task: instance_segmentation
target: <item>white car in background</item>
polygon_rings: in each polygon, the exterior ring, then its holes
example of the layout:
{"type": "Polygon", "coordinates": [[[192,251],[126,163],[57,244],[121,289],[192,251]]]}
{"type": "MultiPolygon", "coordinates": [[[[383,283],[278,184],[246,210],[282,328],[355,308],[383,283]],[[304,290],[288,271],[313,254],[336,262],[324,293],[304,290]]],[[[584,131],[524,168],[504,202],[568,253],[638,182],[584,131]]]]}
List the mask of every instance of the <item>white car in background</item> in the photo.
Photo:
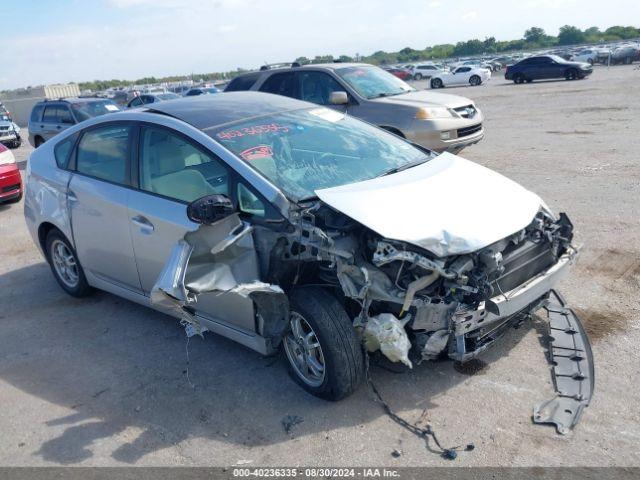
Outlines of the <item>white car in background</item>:
{"type": "Polygon", "coordinates": [[[571,61],[578,62],[583,62],[588,63],[592,65],[598,60],[598,51],[594,49],[585,49],[571,56],[571,61]]]}
{"type": "Polygon", "coordinates": [[[431,64],[420,64],[414,65],[411,69],[412,78],[415,80],[419,80],[432,78],[435,74],[443,73],[446,71],[440,66],[435,64],[429,63],[431,64]]]}
{"type": "Polygon", "coordinates": [[[460,66],[449,72],[442,72],[435,74],[431,77],[430,85],[432,89],[452,86],[457,86],[466,85],[477,86],[487,81],[491,78],[491,70],[469,66],[460,66]]]}

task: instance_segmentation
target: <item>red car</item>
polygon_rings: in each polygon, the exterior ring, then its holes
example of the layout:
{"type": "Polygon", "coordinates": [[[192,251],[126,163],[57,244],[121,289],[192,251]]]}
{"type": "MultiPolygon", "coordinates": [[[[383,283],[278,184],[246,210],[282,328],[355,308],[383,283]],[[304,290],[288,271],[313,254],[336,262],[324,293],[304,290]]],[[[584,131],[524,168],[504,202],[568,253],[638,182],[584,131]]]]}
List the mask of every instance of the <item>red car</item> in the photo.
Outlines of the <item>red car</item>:
{"type": "Polygon", "coordinates": [[[14,157],[11,151],[1,143],[0,145],[0,203],[12,203],[19,202],[22,197],[23,191],[22,179],[14,157]]]}
{"type": "Polygon", "coordinates": [[[387,71],[393,75],[403,80],[411,80],[412,76],[411,72],[405,69],[399,68],[386,68],[385,70],[387,71]]]}

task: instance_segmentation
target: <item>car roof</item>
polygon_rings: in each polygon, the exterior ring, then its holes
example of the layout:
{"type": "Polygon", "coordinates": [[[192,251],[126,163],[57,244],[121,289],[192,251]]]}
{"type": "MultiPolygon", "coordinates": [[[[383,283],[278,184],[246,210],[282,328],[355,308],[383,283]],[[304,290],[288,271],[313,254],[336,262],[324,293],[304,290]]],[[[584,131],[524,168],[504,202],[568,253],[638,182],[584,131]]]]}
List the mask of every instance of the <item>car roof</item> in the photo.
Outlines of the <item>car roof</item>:
{"type": "Polygon", "coordinates": [[[50,99],[43,100],[37,103],[44,104],[57,102],[76,103],[89,103],[97,101],[109,101],[109,98],[97,97],[72,97],[68,98],[50,99]]]}
{"type": "Polygon", "coordinates": [[[168,115],[174,117],[202,130],[250,118],[313,107],[318,107],[317,105],[283,96],[260,92],[246,91],[239,92],[226,92],[215,95],[204,95],[165,101],[148,105],[147,111],[168,115]]]}

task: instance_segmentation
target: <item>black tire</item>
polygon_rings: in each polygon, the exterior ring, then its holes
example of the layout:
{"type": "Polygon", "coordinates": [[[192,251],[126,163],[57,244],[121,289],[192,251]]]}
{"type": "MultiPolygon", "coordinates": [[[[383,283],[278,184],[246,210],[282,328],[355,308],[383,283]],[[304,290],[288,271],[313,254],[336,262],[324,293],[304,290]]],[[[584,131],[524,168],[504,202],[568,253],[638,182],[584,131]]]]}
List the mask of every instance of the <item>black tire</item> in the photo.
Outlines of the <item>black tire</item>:
{"type": "Polygon", "coordinates": [[[482,82],[480,77],[478,75],[474,75],[470,77],[469,82],[471,86],[477,86],[481,85],[482,82]]]}
{"type": "Polygon", "coordinates": [[[323,289],[316,287],[300,287],[291,291],[289,295],[291,311],[300,315],[313,330],[320,345],[324,360],[324,377],[321,384],[317,386],[313,386],[307,383],[297,371],[288,354],[286,345],[287,338],[283,339],[283,355],[288,364],[290,377],[312,395],[331,401],[335,401],[345,398],[356,390],[364,380],[365,374],[364,359],[360,340],[353,327],[352,322],[341,303],[333,296],[323,289]]]}
{"type": "Polygon", "coordinates": [[[526,83],[532,83],[533,81],[533,79],[526,79],[526,83]]]}
{"type": "Polygon", "coordinates": [[[578,72],[575,68],[571,68],[567,70],[565,74],[565,79],[571,81],[571,80],[575,80],[579,78],[578,76],[578,72]]]}
{"type": "Polygon", "coordinates": [[[88,283],[75,251],[63,234],[58,229],[52,229],[47,235],[45,243],[45,247],[46,257],[56,280],[64,291],[70,295],[79,298],[88,296],[94,291],[88,283]],[[72,256],[76,266],[77,276],[77,280],[74,284],[64,279],[54,264],[54,258],[53,248],[59,244],[60,242],[65,245],[68,251],[72,256]]]}
{"type": "Polygon", "coordinates": [[[21,139],[19,139],[13,142],[12,143],[10,148],[12,149],[16,149],[20,147],[22,143],[21,139]]]}
{"type": "Polygon", "coordinates": [[[423,77],[421,73],[416,73],[413,78],[415,80],[421,80],[423,77]]]}
{"type": "Polygon", "coordinates": [[[38,136],[36,136],[34,140],[34,147],[37,148],[40,146],[44,143],[44,139],[42,137],[38,136]]]}
{"type": "Polygon", "coordinates": [[[432,89],[442,88],[443,87],[443,83],[441,79],[437,78],[433,79],[432,79],[430,83],[432,89]]]}
{"type": "Polygon", "coordinates": [[[526,79],[522,73],[520,73],[515,75],[513,80],[515,84],[520,84],[524,83],[526,79]]]}

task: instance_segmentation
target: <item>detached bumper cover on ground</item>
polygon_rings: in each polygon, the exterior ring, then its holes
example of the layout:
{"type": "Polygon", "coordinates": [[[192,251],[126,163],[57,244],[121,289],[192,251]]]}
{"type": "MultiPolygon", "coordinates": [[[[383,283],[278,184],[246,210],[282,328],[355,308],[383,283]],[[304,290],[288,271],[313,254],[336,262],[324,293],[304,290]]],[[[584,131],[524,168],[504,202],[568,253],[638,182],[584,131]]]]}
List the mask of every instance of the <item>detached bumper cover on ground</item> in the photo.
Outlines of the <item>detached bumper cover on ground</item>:
{"type": "Polygon", "coordinates": [[[548,305],[545,307],[548,313],[550,338],[549,349],[549,358],[553,366],[552,373],[557,396],[535,406],[533,418],[535,423],[554,423],[559,434],[565,434],[578,423],[584,409],[589,405],[595,386],[593,357],[589,340],[579,319],[571,309],[566,307],[564,299],[555,291],[551,291],[548,305]]]}

